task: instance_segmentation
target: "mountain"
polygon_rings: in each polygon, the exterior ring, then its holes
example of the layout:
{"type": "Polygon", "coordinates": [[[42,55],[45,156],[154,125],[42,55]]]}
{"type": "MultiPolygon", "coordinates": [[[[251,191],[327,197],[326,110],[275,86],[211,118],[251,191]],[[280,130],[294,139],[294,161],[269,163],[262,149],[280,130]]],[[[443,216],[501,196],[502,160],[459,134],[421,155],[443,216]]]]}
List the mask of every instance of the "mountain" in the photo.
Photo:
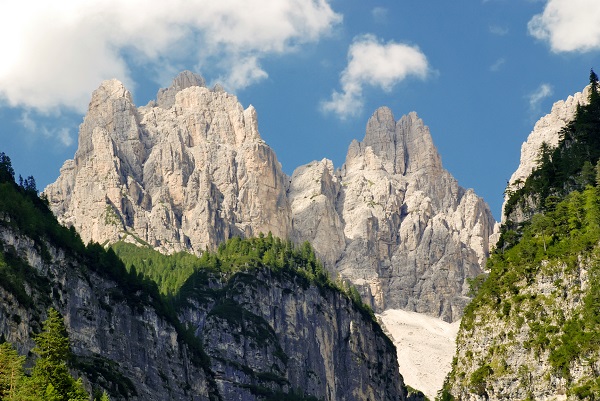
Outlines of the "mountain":
{"type": "MultiPolygon", "coordinates": [[[[465,310],[457,340],[457,351],[441,399],[485,400],[530,399],[558,400],[597,399],[600,392],[600,320],[598,311],[600,303],[600,272],[598,262],[600,255],[600,151],[600,94],[597,76],[592,72],[586,98],[576,95],[570,102],[579,102],[572,119],[565,124],[556,124],[554,147],[547,148],[522,185],[521,192],[515,191],[516,196],[528,196],[526,204],[513,202],[515,209],[528,211],[517,215],[525,217],[519,226],[507,218],[502,230],[501,244],[488,261],[489,277],[472,283],[477,295],[465,310]]],[[[563,109],[564,103],[557,103],[552,111],[563,109]]]]}
{"type": "Polygon", "coordinates": [[[74,159],[66,161],[56,182],[47,187],[44,193],[60,222],[76,228],[85,242],[93,240],[104,244],[124,240],[150,245],[163,252],[186,250],[197,254],[235,236],[248,237],[268,232],[297,242],[310,241],[332,275],[351,280],[359,289],[365,301],[377,311],[399,308],[430,314],[448,321],[459,319],[468,300],[466,279],[480,274],[482,265],[487,257],[494,221],[487,205],[470,190],[462,189],[442,165],[428,129],[414,112],[396,121],[388,108],[378,109],[368,123],[364,140],[350,145],[345,164],[337,171],[327,159],[297,168],[291,178],[285,175],[274,153],[258,134],[256,111],[250,106],[244,110],[235,97],[218,88],[208,89],[200,76],[184,71],[147,106],[135,107],[129,93],[118,80],[106,81],[94,93],[79,134],[79,146],[74,159]]]}
{"type": "Polygon", "coordinates": [[[459,319],[468,300],[463,290],[466,278],[478,275],[488,254],[488,237],[492,234],[494,222],[488,207],[473,191],[463,189],[443,167],[428,129],[414,112],[396,121],[389,108],[379,108],[369,120],[364,140],[351,142],[345,163],[339,171],[334,171],[331,162],[327,160],[300,167],[293,174],[289,191],[293,220],[293,237],[299,240],[309,240],[337,274],[349,279],[362,288],[365,299],[371,299],[376,310],[401,309],[426,313],[450,321],[459,319]],[[317,221],[310,216],[324,216],[317,221]]]}
{"type": "MultiPolygon", "coordinates": [[[[505,194],[505,200],[502,207],[502,222],[505,222],[507,217],[504,212],[510,193],[520,188],[533,170],[537,167],[542,143],[545,143],[553,148],[558,145],[560,137],[560,133],[574,117],[579,106],[586,104],[589,96],[589,85],[587,87],[564,100],[556,101],[552,107],[551,112],[537,121],[527,139],[522,145],[519,166],[511,176],[507,185],[507,190],[505,194]]],[[[516,222],[521,222],[526,218],[517,211],[509,218],[516,222]]]]}
{"type": "Polygon", "coordinates": [[[216,88],[210,90],[203,86],[203,79],[189,72],[184,72],[177,77],[170,88],[159,91],[156,102],[136,109],[129,91],[117,80],[106,81],[93,93],[88,112],[80,129],[79,146],[74,159],[65,162],[58,180],[44,191],[61,223],[75,226],[84,241],[111,242],[131,236],[167,253],[183,249],[198,253],[208,247],[212,249],[231,236],[249,236],[271,231],[275,236],[286,237],[290,229],[289,212],[285,194],[286,179],[274,154],[258,135],[255,109],[250,107],[244,111],[236,98],[216,88]]]}
{"type": "MultiPolygon", "coordinates": [[[[107,390],[113,400],[355,400],[406,400],[406,389],[398,369],[395,348],[366,309],[319,275],[312,276],[303,266],[310,266],[314,257],[307,261],[288,242],[283,249],[280,241],[232,241],[221,249],[257,249],[259,243],[263,252],[285,252],[285,263],[249,265],[248,254],[229,252],[227,270],[217,268],[226,264],[211,256],[216,265],[199,263],[196,271],[170,301],[159,295],[156,285],[125,266],[112,251],[94,243],[84,246],[76,231],[59,226],[44,200],[39,199],[34,188],[18,185],[0,171],[0,338],[15,345],[21,354],[27,355],[33,346],[32,336],[38,332],[50,306],[63,314],[74,355],[71,368],[84,382],[88,390],[107,390]]],[[[0,170],[8,165],[0,162],[0,170]]]]}

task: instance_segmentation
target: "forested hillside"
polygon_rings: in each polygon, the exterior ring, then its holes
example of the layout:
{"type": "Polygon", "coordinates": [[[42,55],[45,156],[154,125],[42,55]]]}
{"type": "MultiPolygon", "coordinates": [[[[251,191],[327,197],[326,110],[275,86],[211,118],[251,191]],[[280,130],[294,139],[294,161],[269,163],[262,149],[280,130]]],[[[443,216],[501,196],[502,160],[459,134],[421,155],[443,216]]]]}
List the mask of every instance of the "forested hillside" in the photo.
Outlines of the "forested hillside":
{"type": "MultiPolygon", "coordinates": [[[[506,190],[508,198],[503,212],[506,218],[504,230],[515,230],[516,227],[511,218],[515,213],[521,213],[528,220],[533,214],[547,211],[555,206],[557,202],[569,193],[575,190],[581,191],[588,185],[596,185],[596,168],[600,159],[600,101],[598,75],[592,70],[590,74],[590,90],[587,104],[578,106],[575,118],[559,133],[559,142],[557,147],[553,148],[546,143],[542,143],[538,155],[538,165],[526,180],[516,182],[506,190]]],[[[509,246],[514,239],[509,234],[503,237],[509,244],[502,242],[500,246],[509,246]]]]}
{"type": "Polygon", "coordinates": [[[517,208],[525,209],[530,218],[518,225],[508,220],[502,231],[502,236],[494,253],[487,263],[489,274],[471,282],[475,298],[465,310],[457,342],[457,354],[445,387],[440,396],[441,400],[510,399],[600,399],[600,166],[600,100],[597,75],[592,71],[590,76],[591,90],[589,105],[580,107],[575,118],[561,133],[561,139],[557,148],[551,149],[544,145],[540,151],[539,165],[519,189],[512,194],[506,208],[507,218],[517,208]]]}
{"type": "MultiPolygon", "coordinates": [[[[376,322],[370,309],[362,304],[357,291],[341,282],[331,282],[308,242],[299,247],[269,235],[244,240],[233,238],[213,252],[205,252],[199,257],[182,254],[165,256],[146,248],[120,243],[115,248],[127,262],[127,268],[114,251],[95,243],[84,245],[75,230],[59,226],[44,199],[39,199],[33,177],[16,182],[10,159],[0,152],[0,340],[13,344],[1,346],[1,356],[23,366],[38,365],[44,355],[36,353],[34,340],[45,327],[44,320],[58,311],[65,319],[64,343],[69,336],[72,355],[62,366],[81,379],[86,391],[96,396],[118,400],[222,400],[226,399],[315,401],[319,400],[406,399],[406,389],[398,369],[395,348],[376,322]]],[[[60,401],[85,397],[76,386],[55,396],[47,381],[38,387],[47,392],[42,398],[60,401]]],[[[35,369],[14,370],[24,382],[39,381],[35,369]]],[[[5,378],[0,370],[0,391],[4,391],[5,378]]]]}

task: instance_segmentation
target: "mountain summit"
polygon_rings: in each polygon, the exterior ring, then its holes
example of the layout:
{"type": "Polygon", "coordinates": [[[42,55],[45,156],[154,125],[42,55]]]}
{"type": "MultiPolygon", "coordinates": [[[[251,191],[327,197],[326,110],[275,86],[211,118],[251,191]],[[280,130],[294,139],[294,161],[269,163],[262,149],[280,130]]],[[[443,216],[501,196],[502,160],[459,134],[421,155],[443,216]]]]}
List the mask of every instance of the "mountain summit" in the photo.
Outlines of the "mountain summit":
{"type": "Polygon", "coordinates": [[[53,209],[62,222],[77,227],[84,241],[111,242],[127,238],[146,243],[164,252],[187,250],[198,253],[207,247],[213,248],[231,236],[249,236],[270,231],[276,236],[286,237],[290,229],[290,215],[285,194],[287,182],[274,153],[259,137],[255,109],[251,106],[244,110],[235,97],[224,92],[210,90],[203,86],[204,79],[185,71],[175,79],[171,87],[158,92],[158,102],[136,108],[128,91],[117,80],[105,81],[93,94],[88,113],[80,129],[79,146],[74,159],[65,162],[58,180],[45,191],[53,209]]]}
{"type": "Polygon", "coordinates": [[[202,77],[185,70],[177,76],[169,88],[158,90],[157,99],[142,107],[134,106],[130,93],[117,80],[105,81],[94,93],[79,135],[79,146],[74,159],[66,161],[56,182],[46,188],[45,193],[53,210],[61,222],[75,227],[85,241],[108,243],[120,240],[147,244],[163,252],[184,250],[199,253],[234,236],[249,237],[263,232],[300,242],[310,240],[332,275],[351,280],[376,311],[398,308],[425,313],[451,321],[458,319],[468,299],[466,279],[480,274],[482,265],[488,255],[489,239],[495,223],[487,205],[471,190],[464,190],[444,168],[428,129],[414,112],[396,121],[389,108],[379,108],[368,122],[364,140],[351,142],[344,166],[337,171],[327,159],[297,168],[291,178],[285,175],[274,153],[259,136],[256,112],[252,106],[244,109],[235,97],[217,87],[208,90],[202,77]]]}

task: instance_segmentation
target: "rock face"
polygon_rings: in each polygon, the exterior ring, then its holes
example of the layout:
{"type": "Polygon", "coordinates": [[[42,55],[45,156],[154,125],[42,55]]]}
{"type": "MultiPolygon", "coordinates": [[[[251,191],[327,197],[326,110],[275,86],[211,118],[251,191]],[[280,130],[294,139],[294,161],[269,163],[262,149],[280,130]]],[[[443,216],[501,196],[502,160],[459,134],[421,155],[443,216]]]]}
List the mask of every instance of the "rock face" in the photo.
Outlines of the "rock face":
{"type": "Polygon", "coordinates": [[[488,255],[488,237],[493,233],[494,221],[487,205],[473,191],[461,188],[453,177],[444,169],[428,129],[414,112],[396,121],[388,108],[379,108],[369,120],[364,140],[351,142],[345,164],[340,171],[334,171],[330,161],[326,160],[298,168],[293,174],[288,195],[293,215],[293,235],[296,240],[309,240],[331,269],[361,288],[364,298],[370,301],[375,310],[400,309],[425,313],[451,321],[458,319],[467,301],[465,279],[482,273],[481,267],[488,255]]]}
{"type": "MultiPolygon", "coordinates": [[[[444,398],[469,401],[534,399],[539,400],[566,400],[595,399],[600,392],[600,350],[594,336],[598,331],[596,324],[599,282],[598,261],[598,234],[590,227],[596,227],[594,218],[585,219],[578,216],[596,216],[598,196],[597,188],[589,188],[563,196],[555,209],[528,216],[517,207],[513,213],[502,219],[518,222],[529,221],[519,234],[519,240],[494,256],[489,263],[491,270],[487,280],[463,317],[457,339],[457,347],[452,369],[446,380],[444,398]],[[566,222],[582,221],[576,230],[566,222]]],[[[552,112],[538,121],[521,150],[521,165],[512,176],[508,189],[514,189],[529,176],[536,166],[537,153],[543,141],[554,148],[558,145],[560,130],[575,117],[578,106],[588,103],[590,86],[581,92],[554,104],[552,112]]],[[[559,166],[557,175],[562,173],[559,166]]]]}
{"type": "Polygon", "coordinates": [[[274,154],[259,136],[255,110],[251,106],[244,111],[235,97],[224,92],[206,89],[203,78],[185,71],[177,77],[170,88],[158,91],[158,102],[136,108],[129,93],[118,80],[106,81],[93,93],[88,112],[80,129],[79,146],[74,159],[65,162],[58,180],[46,189],[45,193],[60,221],[76,227],[84,241],[112,242],[129,236],[166,252],[186,249],[195,252],[214,247],[231,236],[247,236],[270,231],[276,236],[286,237],[290,229],[290,214],[285,195],[286,179],[274,154]]]}
{"type": "Polygon", "coordinates": [[[349,299],[332,290],[326,291],[313,285],[307,286],[305,280],[298,276],[283,276],[267,271],[257,273],[239,274],[222,287],[216,286],[224,293],[219,301],[206,301],[203,296],[188,300],[188,306],[180,312],[181,320],[195,329],[212,361],[211,370],[217,373],[216,383],[224,400],[250,399],[258,378],[262,386],[278,391],[300,390],[319,399],[330,400],[393,400],[407,396],[403,391],[403,380],[398,372],[395,347],[375,322],[358,312],[349,299]],[[248,393],[242,398],[238,398],[240,393],[248,393]]]}
{"type": "Polygon", "coordinates": [[[159,309],[150,296],[141,290],[131,291],[120,281],[111,279],[103,270],[85,265],[91,260],[70,249],[65,249],[30,239],[0,219],[0,244],[3,272],[16,265],[29,270],[24,291],[19,291],[4,282],[0,283],[0,336],[16,345],[21,354],[27,354],[33,347],[32,332],[38,332],[47,307],[52,306],[63,314],[72,346],[77,374],[82,375],[86,386],[109,391],[112,399],[176,401],[226,400],[255,401],[269,399],[286,399],[293,391],[297,400],[406,400],[406,391],[397,365],[395,348],[376,323],[362,312],[344,295],[334,290],[317,287],[298,275],[265,271],[238,274],[226,282],[216,277],[193,282],[193,291],[180,301],[177,318],[159,309]],[[196,339],[183,338],[183,330],[196,339]]]}
{"type": "Polygon", "coordinates": [[[9,266],[17,259],[27,264],[34,273],[28,273],[29,281],[42,282],[41,286],[26,285],[29,302],[19,297],[19,293],[9,286],[0,285],[0,335],[16,346],[19,352],[26,355],[35,346],[31,334],[39,331],[48,307],[52,306],[64,316],[79,373],[88,379],[84,383],[89,387],[91,378],[94,386],[104,387],[114,399],[147,400],[217,400],[211,371],[193,362],[193,351],[183,342],[178,340],[178,334],[173,324],[155,310],[142,294],[127,298],[126,290],[115,282],[89,270],[73,255],[71,250],[46,246],[47,256],[43,255],[40,244],[12,229],[5,228],[0,219],[0,247],[9,266]],[[86,371],[95,371],[95,379],[85,376],[86,371]],[[20,318],[15,322],[14,315],[20,318]]]}
{"type": "MultiPolygon", "coordinates": [[[[565,100],[557,101],[552,107],[551,112],[537,121],[532,132],[528,136],[526,142],[522,143],[521,150],[520,162],[517,169],[510,178],[507,189],[517,190],[529,176],[537,164],[540,147],[544,142],[553,147],[558,146],[560,132],[575,115],[578,105],[586,104],[589,96],[589,86],[582,91],[570,96],[565,100]]],[[[505,196],[505,201],[502,207],[502,222],[505,221],[504,209],[507,199],[505,196]]]]}
{"type": "Polygon", "coordinates": [[[479,275],[488,252],[494,221],[487,205],[470,190],[463,189],[443,167],[428,129],[414,112],[396,122],[389,108],[378,109],[368,123],[364,141],[352,141],[344,166],[337,171],[327,159],[299,167],[290,179],[284,175],[273,152],[259,137],[254,108],[243,110],[237,99],[218,88],[206,89],[203,78],[186,71],[177,77],[170,88],[159,90],[157,101],[136,109],[129,93],[119,81],[106,81],[94,92],[88,113],[80,129],[79,146],[74,159],[65,162],[58,180],[44,190],[52,209],[62,223],[74,226],[86,242],[90,240],[106,243],[122,239],[147,243],[164,252],[187,250],[197,253],[232,236],[248,236],[270,231],[278,237],[311,242],[331,273],[353,282],[376,311],[399,308],[425,313],[451,321],[458,319],[466,302],[466,278],[479,275]]]}
{"type": "MultiPolygon", "coordinates": [[[[469,401],[534,399],[539,400],[561,400],[594,399],[583,396],[577,397],[573,388],[598,378],[600,368],[598,346],[594,347],[585,353],[585,357],[570,359],[568,372],[564,373],[552,366],[551,354],[562,335],[573,335],[565,333],[565,320],[568,324],[574,315],[580,314],[585,302],[585,294],[589,290],[592,266],[596,261],[585,258],[574,268],[562,263],[544,261],[538,272],[530,279],[517,283],[519,295],[523,300],[518,304],[514,303],[515,296],[505,295],[498,304],[477,309],[472,323],[467,327],[461,326],[457,340],[457,351],[453,368],[448,380],[450,393],[457,399],[469,401]],[[507,313],[499,311],[503,305],[513,303],[513,310],[507,313]]],[[[579,328],[574,331],[580,333],[579,328]]]]}

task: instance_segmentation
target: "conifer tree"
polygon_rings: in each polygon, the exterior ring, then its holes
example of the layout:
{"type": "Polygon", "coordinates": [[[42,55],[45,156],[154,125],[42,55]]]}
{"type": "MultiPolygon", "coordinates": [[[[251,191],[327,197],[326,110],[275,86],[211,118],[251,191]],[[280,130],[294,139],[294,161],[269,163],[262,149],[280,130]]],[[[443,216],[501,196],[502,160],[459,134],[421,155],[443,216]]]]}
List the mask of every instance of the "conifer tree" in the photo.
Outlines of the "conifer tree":
{"type": "Polygon", "coordinates": [[[10,157],[5,154],[4,152],[0,152],[0,182],[14,182],[14,169],[13,169],[10,157]]]}
{"type": "Polygon", "coordinates": [[[43,324],[43,331],[35,337],[36,346],[32,351],[38,355],[30,380],[33,393],[45,400],[60,401],[86,401],[90,398],[83,387],[81,380],[76,380],[70,375],[67,364],[70,354],[69,341],[63,319],[55,309],[51,308],[48,313],[48,318],[43,324]]]}
{"type": "Polygon", "coordinates": [[[0,400],[13,400],[18,389],[22,382],[24,376],[23,365],[25,358],[24,356],[20,356],[14,348],[8,343],[2,343],[0,346],[0,400]]]}
{"type": "Polygon", "coordinates": [[[589,83],[590,81],[590,92],[589,99],[590,103],[594,103],[600,99],[600,95],[598,91],[600,89],[599,86],[599,80],[597,74],[593,71],[595,70],[591,69],[590,74],[589,83]]]}

